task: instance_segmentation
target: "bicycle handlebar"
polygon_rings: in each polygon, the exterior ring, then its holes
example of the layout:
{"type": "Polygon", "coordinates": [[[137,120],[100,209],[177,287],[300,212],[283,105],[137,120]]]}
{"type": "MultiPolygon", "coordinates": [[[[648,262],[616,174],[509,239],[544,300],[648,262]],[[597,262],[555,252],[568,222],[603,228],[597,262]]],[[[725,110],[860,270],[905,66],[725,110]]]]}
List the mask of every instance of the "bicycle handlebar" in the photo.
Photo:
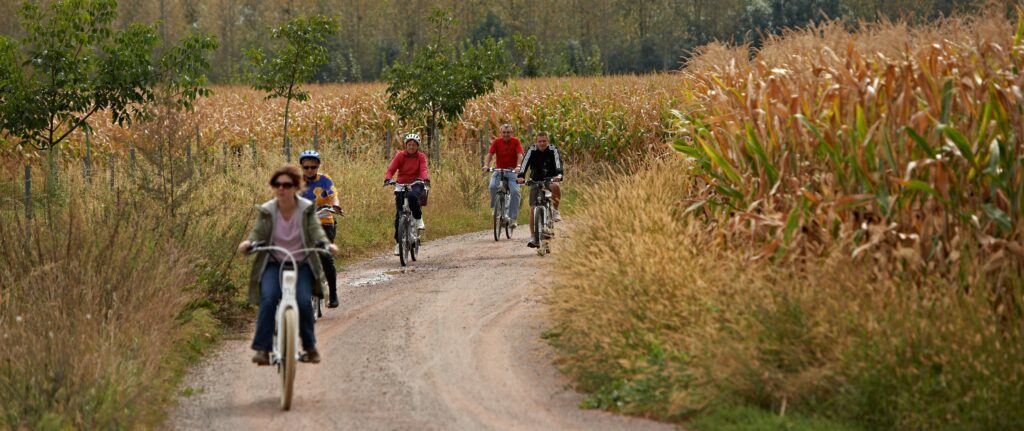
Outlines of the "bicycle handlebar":
{"type": "Polygon", "coordinates": [[[384,181],[384,186],[393,185],[397,185],[405,187],[407,187],[411,185],[422,184],[424,183],[422,179],[418,179],[418,180],[412,182],[404,183],[399,182],[392,179],[391,179],[384,181]]]}
{"type": "Polygon", "coordinates": [[[541,180],[537,180],[527,179],[524,183],[528,186],[538,185],[542,184],[544,185],[548,185],[553,182],[559,182],[556,175],[555,177],[551,177],[541,180]]]}
{"type": "Polygon", "coordinates": [[[325,218],[332,214],[341,216],[345,216],[343,210],[336,210],[331,206],[326,205],[318,208],[316,214],[318,218],[325,218]]]}
{"type": "MultiPolygon", "coordinates": [[[[250,254],[263,251],[276,251],[281,252],[286,255],[287,259],[291,261],[293,267],[298,268],[293,252],[279,246],[269,245],[264,241],[258,241],[251,243],[246,253],[246,254],[250,254]]],[[[295,250],[294,252],[300,252],[331,253],[327,248],[327,243],[323,241],[318,241],[314,247],[295,250]]]]}

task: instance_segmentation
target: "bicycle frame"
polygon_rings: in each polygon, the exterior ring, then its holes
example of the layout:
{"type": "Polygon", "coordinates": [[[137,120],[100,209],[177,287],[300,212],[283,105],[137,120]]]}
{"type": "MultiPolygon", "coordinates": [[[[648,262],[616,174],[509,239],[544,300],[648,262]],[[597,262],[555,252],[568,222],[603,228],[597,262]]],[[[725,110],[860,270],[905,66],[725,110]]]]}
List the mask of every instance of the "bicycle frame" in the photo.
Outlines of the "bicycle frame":
{"type": "Polygon", "coordinates": [[[510,181],[506,174],[512,174],[516,171],[512,169],[505,169],[491,168],[487,170],[492,173],[492,181],[497,181],[497,187],[492,208],[494,209],[495,225],[495,241],[499,240],[500,230],[504,229],[507,238],[511,238],[511,224],[515,221],[510,218],[510,212],[512,197],[510,185],[510,181]],[[503,209],[502,214],[498,215],[497,213],[499,209],[503,209]]]}
{"type": "Polygon", "coordinates": [[[552,219],[552,193],[548,187],[553,181],[554,177],[538,181],[527,180],[525,184],[530,187],[539,187],[543,193],[539,193],[535,201],[531,202],[531,206],[542,208],[543,225],[540,232],[533,231],[535,238],[539,240],[537,244],[538,253],[542,255],[549,252],[548,240],[554,236],[554,223],[552,219]]]}
{"type": "MultiPolygon", "coordinates": [[[[254,244],[249,253],[264,251],[268,252],[275,251],[283,253],[287,257],[286,262],[291,263],[291,268],[286,268],[283,264],[280,271],[280,277],[282,296],[275,313],[275,332],[273,346],[270,358],[271,365],[279,365],[283,359],[281,354],[283,347],[279,341],[279,334],[283,333],[283,315],[286,309],[294,309],[299,313],[296,295],[298,265],[292,252],[279,246],[254,244]]],[[[296,353],[295,361],[299,359],[299,337],[295,337],[294,344],[292,351],[296,353]]],[[[327,252],[322,248],[305,248],[297,251],[311,253],[327,252]]]]}
{"type": "MultiPolygon", "coordinates": [[[[410,199],[408,192],[410,191],[411,187],[418,184],[425,185],[424,180],[417,180],[411,183],[398,183],[392,180],[385,185],[394,185],[394,191],[397,193],[404,193],[402,210],[398,220],[398,228],[401,233],[402,227],[407,226],[403,235],[399,235],[398,241],[403,243],[405,247],[400,247],[400,261],[404,267],[406,263],[404,252],[407,250],[412,260],[416,260],[415,256],[418,249],[420,238],[418,229],[411,229],[413,217],[409,203],[410,199]]],[[[425,186],[425,190],[429,190],[429,186],[425,186]]]]}

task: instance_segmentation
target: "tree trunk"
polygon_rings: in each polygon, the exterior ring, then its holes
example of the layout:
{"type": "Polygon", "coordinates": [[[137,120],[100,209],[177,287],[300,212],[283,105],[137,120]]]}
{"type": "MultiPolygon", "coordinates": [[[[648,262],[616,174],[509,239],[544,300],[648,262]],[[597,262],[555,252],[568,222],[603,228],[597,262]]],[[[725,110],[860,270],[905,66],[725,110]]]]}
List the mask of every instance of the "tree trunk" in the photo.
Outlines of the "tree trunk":
{"type": "Polygon", "coordinates": [[[286,98],[286,105],[284,117],[283,144],[284,150],[286,154],[286,160],[289,164],[291,160],[291,156],[290,145],[288,139],[288,132],[289,114],[290,104],[292,97],[292,92],[290,86],[288,94],[286,98]]]}

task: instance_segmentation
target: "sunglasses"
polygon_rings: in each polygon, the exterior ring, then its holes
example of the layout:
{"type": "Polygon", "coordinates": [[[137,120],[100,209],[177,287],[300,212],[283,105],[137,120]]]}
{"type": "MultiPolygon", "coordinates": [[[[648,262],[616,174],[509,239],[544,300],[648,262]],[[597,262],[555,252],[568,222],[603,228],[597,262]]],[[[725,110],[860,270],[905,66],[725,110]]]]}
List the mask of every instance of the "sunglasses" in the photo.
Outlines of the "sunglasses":
{"type": "Polygon", "coordinates": [[[308,165],[305,165],[301,167],[304,170],[317,170],[319,167],[319,165],[312,166],[308,165]]]}
{"type": "Polygon", "coordinates": [[[273,187],[271,188],[276,188],[291,189],[295,187],[295,184],[291,182],[280,182],[274,181],[269,184],[273,187]]]}

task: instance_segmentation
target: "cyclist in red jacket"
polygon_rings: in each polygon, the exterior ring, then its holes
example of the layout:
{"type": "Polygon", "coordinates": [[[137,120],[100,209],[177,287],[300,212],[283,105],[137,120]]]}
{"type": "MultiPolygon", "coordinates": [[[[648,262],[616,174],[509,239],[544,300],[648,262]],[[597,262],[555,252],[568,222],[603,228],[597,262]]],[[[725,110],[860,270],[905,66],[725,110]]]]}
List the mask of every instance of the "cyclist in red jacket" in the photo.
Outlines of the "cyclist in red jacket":
{"type": "MultiPolygon", "coordinates": [[[[405,149],[398,152],[389,164],[385,174],[385,183],[389,183],[393,176],[399,184],[408,184],[418,180],[422,180],[429,185],[428,160],[425,153],[418,151],[421,142],[419,134],[411,133],[404,136],[405,149]]],[[[416,227],[421,230],[425,229],[420,202],[420,197],[424,192],[424,185],[418,184],[411,187],[409,191],[409,205],[416,223],[416,227]]],[[[396,209],[395,222],[396,256],[398,253],[398,221],[402,211],[405,197],[404,192],[396,192],[396,209]]]]}

